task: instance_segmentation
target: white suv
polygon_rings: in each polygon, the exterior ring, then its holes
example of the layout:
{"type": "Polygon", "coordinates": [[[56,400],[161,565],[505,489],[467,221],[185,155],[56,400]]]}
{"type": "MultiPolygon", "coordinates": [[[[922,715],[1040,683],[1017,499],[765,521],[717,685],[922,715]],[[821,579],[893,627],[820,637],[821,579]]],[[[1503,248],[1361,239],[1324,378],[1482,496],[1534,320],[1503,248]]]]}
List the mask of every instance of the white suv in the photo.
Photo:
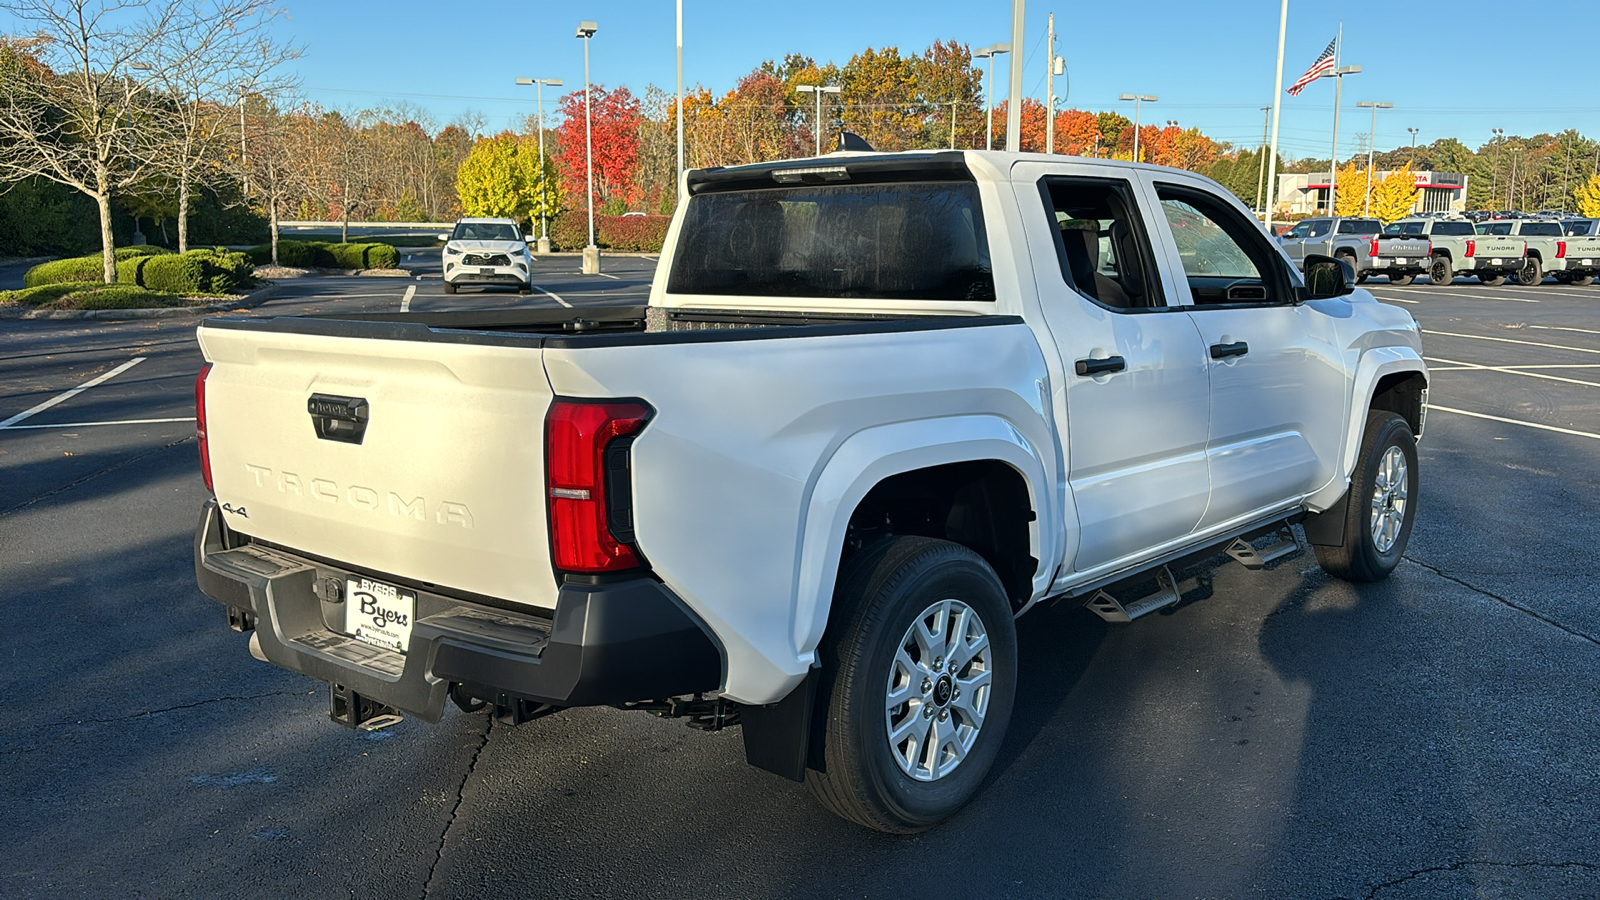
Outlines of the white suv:
{"type": "Polygon", "coordinates": [[[531,256],[526,238],[515,221],[507,218],[463,218],[457,222],[452,232],[439,235],[440,239],[446,241],[442,254],[444,287],[446,294],[455,294],[459,285],[466,284],[494,284],[515,285],[521,293],[531,293],[531,256]]]}

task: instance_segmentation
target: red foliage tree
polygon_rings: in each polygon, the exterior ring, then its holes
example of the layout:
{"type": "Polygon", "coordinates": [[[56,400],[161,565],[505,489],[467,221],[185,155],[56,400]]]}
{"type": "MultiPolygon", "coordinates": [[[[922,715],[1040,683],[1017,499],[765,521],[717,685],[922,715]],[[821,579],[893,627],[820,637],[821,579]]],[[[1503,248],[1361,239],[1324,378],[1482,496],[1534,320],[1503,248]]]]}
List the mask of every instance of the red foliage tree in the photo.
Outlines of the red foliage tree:
{"type": "MultiPolygon", "coordinates": [[[[643,118],[640,101],[624,86],[608,92],[602,85],[591,86],[591,120],[596,211],[605,208],[619,213],[636,203],[640,194],[634,176],[639,150],[639,128],[643,118]]],[[[586,186],[585,107],[583,91],[575,91],[562,97],[560,109],[564,118],[557,130],[557,147],[554,158],[569,208],[587,209],[586,186]]]]}
{"type": "MultiPolygon", "coordinates": [[[[1020,151],[1044,153],[1046,148],[1046,134],[1047,114],[1044,105],[1039,101],[1032,98],[1024,98],[1021,105],[1020,151]]],[[[994,108],[994,148],[1004,150],[1008,107],[1008,101],[1003,101],[994,108]]]]}

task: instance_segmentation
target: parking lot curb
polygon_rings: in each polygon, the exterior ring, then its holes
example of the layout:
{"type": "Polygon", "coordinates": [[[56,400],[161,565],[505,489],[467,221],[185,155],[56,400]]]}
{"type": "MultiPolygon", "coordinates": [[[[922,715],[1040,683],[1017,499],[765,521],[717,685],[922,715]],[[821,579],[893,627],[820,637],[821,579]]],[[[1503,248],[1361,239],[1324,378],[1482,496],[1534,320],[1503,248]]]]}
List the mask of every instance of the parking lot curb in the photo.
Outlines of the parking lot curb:
{"type": "Polygon", "coordinates": [[[192,306],[133,309],[76,310],[0,309],[0,319],[71,320],[87,319],[106,320],[148,319],[210,314],[218,312],[253,308],[271,299],[281,291],[281,287],[274,283],[269,283],[239,298],[192,306]]]}

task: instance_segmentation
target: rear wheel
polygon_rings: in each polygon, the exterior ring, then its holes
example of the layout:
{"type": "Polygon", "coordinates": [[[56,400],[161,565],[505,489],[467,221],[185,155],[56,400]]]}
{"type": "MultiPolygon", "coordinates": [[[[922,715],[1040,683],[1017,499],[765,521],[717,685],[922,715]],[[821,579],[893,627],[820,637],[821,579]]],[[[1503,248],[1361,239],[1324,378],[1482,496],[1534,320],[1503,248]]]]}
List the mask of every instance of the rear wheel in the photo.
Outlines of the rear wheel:
{"type": "Polygon", "coordinates": [[[1480,274],[1479,279],[1482,284],[1492,286],[1499,286],[1505,284],[1507,279],[1505,274],[1480,274]]]}
{"type": "Polygon", "coordinates": [[[444,282],[444,294],[453,295],[457,293],[457,286],[449,282],[444,282]]]}
{"type": "Polygon", "coordinates": [[[828,632],[818,652],[823,664],[818,710],[823,728],[824,772],[807,770],[807,786],[821,804],[837,815],[876,830],[901,834],[926,830],[953,814],[975,794],[995,759],[1008,725],[1016,687],[1016,643],[1011,606],[996,575],[981,557],[961,545],[923,537],[899,537],[859,553],[841,576],[828,632]]]}
{"type": "Polygon", "coordinates": [[[1517,270],[1516,276],[1518,284],[1524,286],[1535,286],[1542,283],[1543,277],[1542,264],[1538,258],[1529,256],[1523,266],[1517,270]]]}
{"type": "Polygon", "coordinates": [[[1430,282],[1435,285],[1444,286],[1452,283],[1454,279],[1454,273],[1450,258],[1443,256],[1436,256],[1431,260],[1428,272],[1430,282]]]}
{"type": "Polygon", "coordinates": [[[1369,411],[1361,451],[1351,482],[1342,545],[1314,547],[1319,564],[1328,574],[1352,582],[1372,582],[1386,579],[1400,561],[1407,544],[1416,513],[1418,470],[1414,436],[1406,420],[1392,411],[1369,411]]]}
{"type": "Polygon", "coordinates": [[[1394,286],[1404,286],[1412,284],[1415,279],[1415,275],[1407,273],[1398,275],[1392,274],[1389,277],[1389,283],[1394,286]]]}

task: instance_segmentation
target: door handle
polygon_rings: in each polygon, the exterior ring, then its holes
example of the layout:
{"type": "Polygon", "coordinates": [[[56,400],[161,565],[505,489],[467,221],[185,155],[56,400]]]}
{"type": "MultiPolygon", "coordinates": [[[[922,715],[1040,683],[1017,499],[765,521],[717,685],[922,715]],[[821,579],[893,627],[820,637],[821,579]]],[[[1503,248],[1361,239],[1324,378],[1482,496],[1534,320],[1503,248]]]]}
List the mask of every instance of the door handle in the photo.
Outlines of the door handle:
{"type": "Polygon", "coordinates": [[[1077,360],[1075,364],[1075,372],[1081,376],[1092,376],[1102,374],[1121,372],[1126,369],[1125,359],[1121,356],[1111,356],[1103,359],[1089,358],[1077,360]]]}
{"type": "Polygon", "coordinates": [[[1248,344],[1242,341],[1225,344],[1220,343],[1211,345],[1209,349],[1211,358],[1216,360],[1245,355],[1249,352],[1248,344]]]}

